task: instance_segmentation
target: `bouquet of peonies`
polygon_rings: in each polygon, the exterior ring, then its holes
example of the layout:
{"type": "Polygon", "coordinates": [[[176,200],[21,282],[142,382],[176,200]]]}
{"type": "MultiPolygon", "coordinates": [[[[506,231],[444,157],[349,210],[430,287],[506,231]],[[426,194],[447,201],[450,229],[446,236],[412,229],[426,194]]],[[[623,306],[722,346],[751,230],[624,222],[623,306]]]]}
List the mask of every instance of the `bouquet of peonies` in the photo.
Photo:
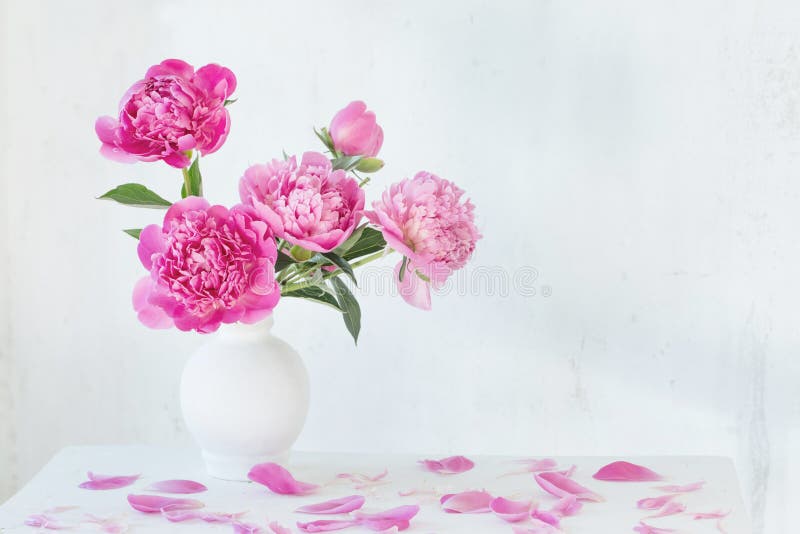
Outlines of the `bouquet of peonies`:
{"type": "Polygon", "coordinates": [[[99,117],[95,126],[103,155],[120,162],[161,161],[182,170],[181,200],[172,203],[139,183],[123,184],[100,196],[126,205],[166,210],[162,223],[124,231],[139,240],[138,257],[149,274],[135,285],[132,302],[141,322],[149,327],[214,332],[221,323],[254,323],[269,315],[282,297],[304,298],[330,306],[342,313],[346,327],[356,341],[360,330],[360,308],[343,277],[356,283],[354,269],[396,251],[401,255],[393,274],[401,296],[413,306],[430,309],[430,286],[439,287],[470,259],[480,235],[474,223],[473,206],[456,185],[424,170],[391,186],[366,211],[364,186],[385,163],[376,157],[383,143],[383,131],[363,102],[352,102],[334,116],[329,127],[314,131],[325,147],[325,153],[311,151],[248,167],[239,181],[240,203],[230,208],[209,203],[204,197],[199,159],[219,150],[231,129],[227,107],[235,101],[236,78],[229,69],[212,63],[197,70],[182,60],[170,59],[152,67],[123,96],[118,117],[99,117]]]}

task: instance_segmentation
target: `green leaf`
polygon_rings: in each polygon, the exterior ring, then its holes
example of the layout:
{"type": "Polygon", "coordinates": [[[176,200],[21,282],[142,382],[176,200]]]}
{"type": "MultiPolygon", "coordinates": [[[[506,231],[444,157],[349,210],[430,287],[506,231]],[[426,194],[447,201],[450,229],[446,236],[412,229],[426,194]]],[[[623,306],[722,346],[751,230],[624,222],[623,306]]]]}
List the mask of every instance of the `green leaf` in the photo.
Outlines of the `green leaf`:
{"type": "Polygon", "coordinates": [[[407,267],[408,263],[408,257],[404,256],[402,262],[399,272],[399,281],[401,282],[403,281],[406,274],[407,267]]]}
{"type": "Polygon", "coordinates": [[[290,158],[289,157],[285,150],[282,149],[282,153],[284,161],[286,161],[290,158]]]}
{"type": "Polygon", "coordinates": [[[355,285],[357,285],[357,281],[352,268],[348,262],[340,256],[331,251],[326,253],[322,253],[322,256],[326,258],[343,271],[352,280],[355,285]]]}
{"type": "Polygon", "coordinates": [[[224,100],[223,105],[224,106],[226,107],[234,103],[239,99],[237,98],[233,98],[235,99],[228,99],[224,100]]]}
{"type": "Polygon", "coordinates": [[[361,160],[363,156],[341,156],[332,160],[333,170],[337,170],[341,169],[346,170],[350,170],[356,167],[361,160]]]}
{"type": "Polygon", "coordinates": [[[97,198],[112,200],[125,205],[140,207],[159,209],[164,209],[170,207],[172,203],[164,199],[143,185],[134,183],[129,183],[118,186],[97,198]]]}
{"type": "Polygon", "coordinates": [[[430,283],[430,278],[426,275],[422,273],[419,270],[415,270],[415,274],[422,280],[428,283],[430,283]]]}
{"type": "Polygon", "coordinates": [[[361,326],[361,312],[359,304],[344,282],[337,277],[331,278],[331,280],[339,305],[341,309],[346,327],[352,336],[356,345],[361,326]]]}
{"type": "Polygon", "coordinates": [[[338,311],[343,311],[336,298],[323,288],[316,286],[309,286],[304,288],[282,293],[281,297],[300,298],[315,301],[332,307],[338,311]]]}
{"type": "Polygon", "coordinates": [[[125,229],[122,231],[138,240],[140,236],[142,229],[125,229]]]}
{"type": "Polygon", "coordinates": [[[359,161],[356,167],[356,170],[366,173],[374,173],[378,171],[383,168],[384,164],[383,160],[373,157],[365,157],[359,161]]]}
{"type": "Polygon", "coordinates": [[[365,224],[355,229],[351,236],[346,239],[341,245],[334,250],[335,253],[341,255],[351,249],[358,241],[361,237],[367,224],[365,224]]]}
{"type": "Polygon", "coordinates": [[[277,257],[274,268],[276,273],[297,262],[292,258],[292,257],[280,251],[279,250],[277,257]]]}
{"type": "Polygon", "coordinates": [[[381,232],[371,227],[365,227],[356,243],[351,246],[342,256],[346,260],[351,261],[354,259],[381,251],[386,247],[386,243],[381,232]]]}
{"type": "Polygon", "coordinates": [[[320,132],[314,127],[314,133],[331,152],[331,153],[335,153],[335,148],[331,137],[326,128],[322,127],[320,132]]]}
{"type": "Polygon", "coordinates": [[[188,180],[188,184],[191,190],[187,191],[186,188],[187,182],[185,181],[181,191],[182,198],[185,198],[189,196],[203,196],[202,177],[199,168],[199,158],[195,158],[188,170],[184,169],[184,173],[188,180]]]}

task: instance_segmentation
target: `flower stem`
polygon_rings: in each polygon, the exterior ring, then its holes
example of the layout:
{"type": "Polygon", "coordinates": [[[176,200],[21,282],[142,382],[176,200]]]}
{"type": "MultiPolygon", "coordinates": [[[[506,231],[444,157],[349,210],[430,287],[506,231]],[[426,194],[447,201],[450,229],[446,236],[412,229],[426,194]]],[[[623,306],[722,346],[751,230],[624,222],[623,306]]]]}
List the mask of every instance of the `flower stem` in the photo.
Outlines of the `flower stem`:
{"type": "Polygon", "coordinates": [[[181,169],[182,173],[184,182],[184,189],[186,196],[189,196],[191,191],[191,186],[190,177],[188,172],[188,168],[183,168],[181,169]]]}
{"type": "MultiPolygon", "coordinates": [[[[308,273],[308,270],[301,273],[297,273],[283,281],[282,293],[285,293],[298,290],[317,285],[319,280],[311,281],[306,281],[294,283],[286,283],[288,282],[292,282],[297,279],[297,274],[304,275],[308,273]]],[[[393,249],[385,249],[363,258],[350,264],[353,269],[367,264],[393,252],[393,249]]],[[[325,274],[322,278],[324,280],[337,276],[343,272],[339,269],[325,274]]]]}

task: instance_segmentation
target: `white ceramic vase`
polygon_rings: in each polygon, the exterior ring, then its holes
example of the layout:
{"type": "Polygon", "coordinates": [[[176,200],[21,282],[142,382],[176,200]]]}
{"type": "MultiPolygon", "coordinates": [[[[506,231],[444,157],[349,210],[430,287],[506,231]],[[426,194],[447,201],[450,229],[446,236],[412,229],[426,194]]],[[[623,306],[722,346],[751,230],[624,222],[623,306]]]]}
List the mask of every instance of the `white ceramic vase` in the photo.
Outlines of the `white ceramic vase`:
{"type": "Polygon", "coordinates": [[[185,366],[181,382],[181,402],[184,419],[189,430],[201,448],[208,472],[213,477],[229,480],[247,480],[247,473],[254,464],[270,461],[284,463],[288,460],[289,450],[303,428],[308,408],[309,396],[308,375],[301,358],[292,347],[269,332],[274,320],[270,317],[254,325],[223,324],[218,332],[194,353],[185,366]]]}

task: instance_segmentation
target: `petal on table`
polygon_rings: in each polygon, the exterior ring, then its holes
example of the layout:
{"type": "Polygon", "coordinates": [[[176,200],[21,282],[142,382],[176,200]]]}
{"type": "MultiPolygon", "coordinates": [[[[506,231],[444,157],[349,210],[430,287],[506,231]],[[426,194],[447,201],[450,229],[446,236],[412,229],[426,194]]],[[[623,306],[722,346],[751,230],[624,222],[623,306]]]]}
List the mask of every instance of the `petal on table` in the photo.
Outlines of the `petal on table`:
{"type": "Polygon", "coordinates": [[[448,494],[441,497],[440,501],[442,509],[449,513],[485,513],[491,511],[490,505],[494,498],[488,493],[484,491],[466,491],[460,493],[452,494],[448,494]]]}
{"type": "Polygon", "coordinates": [[[127,499],[132,508],[145,513],[160,513],[166,511],[184,510],[195,509],[204,507],[203,503],[199,501],[191,499],[181,499],[169,497],[150,495],[143,495],[129,494],[127,499]]]}
{"type": "Polygon", "coordinates": [[[411,520],[419,511],[419,505],[406,505],[375,513],[356,512],[354,515],[359,525],[374,531],[385,531],[395,527],[399,530],[404,530],[408,528],[411,520]]]}
{"type": "Polygon", "coordinates": [[[534,472],[552,470],[556,468],[557,464],[556,460],[551,458],[537,459],[529,458],[531,459],[524,459],[516,460],[515,463],[524,464],[529,472],[534,472]]]}
{"type": "Polygon", "coordinates": [[[382,472],[376,475],[372,476],[367,475],[358,473],[342,473],[337,475],[337,478],[341,478],[348,479],[352,481],[361,483],[366,482],[377,482],[385,478],[388,474],[388,468],[385,468],[382,472]]]}
{"type": "Polygon", "coordinates": [[[72,526],[60,523],[55,519],[45,514],[32,514],[25,519],[24,524],[27,526],[52,530],[64,530],[72,528],[72,526]]]}
{"type": "Polygon", "coordinates": [[[643,522],[641,522],[636,526],[632,530],[640,534],[666,534],[676,532],[672,529],[657,528],[643,522]]]}
{"type": "Polygon", "coordinates": [[[686,506],[682,503],[674,501],[668,501],[661,509],[657,514],[647,517],[650,518],[657,518],[669,516],[681,513],[686,510],[686,506]]]}
{"type": "Polygon", "coordinates": [[[233,530],[235,534],[260,534],[264,531],[258,525],[247,523],[237,521],[232,523],[233,530]]]}
{"type": "Polygon", "coordinates": [[[156,482],[144,489],[147,491],[151,491],[178,494],[192,494],[207,491],[207,487],[201,483],[189,480],[165,480],[156,482]]]}
{"type": "Polygon", "coordinates": [[[101,475],[90,471],[86,474],[89,480],[80,484],[79,487],[83,489],[96,490],[104,490],[117,489],[131,485],[139,479],[140,475],[119,476],[101,475]]]}
{"type": "Polygon", "coordinates": [[[319,503],[307,505],[298,508],[294,511],[301,513],[314,514],[339,514],[348,513],[362,507],[365,501],[365,497],[358,495],[353,495],[326,501],[319,503]]]}
{"type": "Polygon", "coordinates": [[[560,522],[560,516],[550,511],[544,510],[540,510],[535,507],[531,511],[530,516],[532,519],[546,523],[555,527],[558,527],[560,522]]]}
{"type": "Polygon", "coordinates": [[[249,479],[265,486],[275,493],[285,495],[306,495],[314,492],[319,486],[309,483],[297,481],[286,469],[279,465],[274,463],[263,463],[253,467],[248,474],[249,479]]]}
{"type": "Polygon", "coordinates": [[[201,512],[193,509],[171,510],[162,511],[162,515],[171,522],[180,522],[198,519],[210,523],[232,523],[247,512],[233,513],[225,513],[201,512]]]}
{"type": "Polygon", "coordinates": [[[686,493],[696,491],[702,489],[705,484],[705,481],[700,481],[698,482],[692,483],[684,485],[668,485],[655,487],[654,489],[665,492],[672,493],[686,493]]]}
{"type": "Polygon", "coordinates": [[[618,461],[609,464],[599,469],[592,477],[598,480],[609,481],[641,482],[650,481],[658,481],[663,479],[662,476],[647,468],[639,465],[624,461],[618,461]]]}
{"type": "Polygon", "coordinates": [[[558,500],[553,506],[550,511],[561,516],[573,516],[580,512],[583,505],[575,495],[568,495],[558,500]]]}
{"type": "Polygon", "coordinates": [[[675,498],[677,495],[672,494],[651,498],[646,498],[642,499],[637,502],[637,508],[647,510],[658,510],[662,508],[665,504],[675,498]]]}
{"type": "Polygon", "coordinates": [[[282,526],[278,522],[274,521],[268,525],[273,534],[293,534],[290,528],[282,526]]]}
{"type": "Polygon", "coordinates": [[[533,518],[531,524],[523,526],[513,526],[513,534],[560,534],[562,531],[555,527],[549,524],[533,518]]]}
{"type": "Polygon", "coordinates": [[[544,472],[535,474],[535,479],[542,489],[553,495],[563,498],[572,495],[581,500],[585,500],[597,502],[601,502],[605,499],[599,495],[579,484],[573,480],[562,474],[557,472],[544,472]]]}
{"type": "Polygon", "coordinates": [[[492,512],[505,521],[512,523],[518,522],[527,518],[531,508],[531,501],[514,501],[501,497],[497,497],[490,502],[490,508],[492,512]]]}
{"type": "Polygon", "coordinates": [[[720,519],[725,517],[731,512],[725,512],[718,510],[717,511],[707,512],[694,513],[692,517],[696,520],[711,519],[720,519]]]}
{"type": "Polygon", "coordinates": [[[419,462],[423,467],[429,471],[441,474],[459,474],[471,470],[474,466],[474,462],[471,460],[463,456],[452,456],[438,460],[434,460],[426,459],[419,462]]]}
{"type": "Polygon", "coordinates": [[[318,520],[316,521],[306,523],[298,522],[297,526],[301,531],[313,533],[314,532],[324,532],[340,530],[360,524],[357,520],[318,520]]]}

